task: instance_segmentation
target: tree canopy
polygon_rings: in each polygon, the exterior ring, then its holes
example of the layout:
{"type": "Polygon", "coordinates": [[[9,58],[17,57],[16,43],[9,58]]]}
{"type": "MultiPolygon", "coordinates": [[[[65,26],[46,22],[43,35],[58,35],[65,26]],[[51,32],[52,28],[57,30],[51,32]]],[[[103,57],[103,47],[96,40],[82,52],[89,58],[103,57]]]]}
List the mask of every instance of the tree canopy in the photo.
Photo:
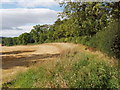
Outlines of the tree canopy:
{"type": "MultiPolygon", "coordinates": [[[[25,45],[31,43],[43,43],[60,41],[67,42],[65,41],[82,42],[86,42],[91,40],[93,36],[100,35],[97,33],[104,31],[102,32],[106,31],[105,33],[108,31],[104,28],[111,26],[111,23],[119,22],[119,14],[120,16],[119,9],[119,2],[76,2],[75,0],[71,1],[69,0],[65,0],[59,4],[61,5],[59,6],[63,7],[63,11],[59,14],[59,18],[55,21],[53,25],[46,25],[48,24],[42,25],[37,25],[33,26],[33,29],[29,32],[31,33],[24,33],[19,36],[20,37],[8,38],[3,38],[1,42],[5,45],[11,46],[9,45],[18,45],[23,44],[25,45]]],[[[99,37],[106,40],[105,37],[99,37]]],[[[114,29],[112,29],[111,32],[114,32],[114,29]]],[[[116,31],[119,32],[120,31],[118,30],[116,31]]],[[[91,45],[89,44],[87,43],[87,45],[91,45]]],[[[119,36],[119,34],[118,32],[118,36],[119,36]]],[[[111,33],[110,35],[112,35],[111,33]]],[[[115,38],[114,40],[116,40],[115,38]]],[[[119,40],[118,38],[117,40],[119,40]]]]}

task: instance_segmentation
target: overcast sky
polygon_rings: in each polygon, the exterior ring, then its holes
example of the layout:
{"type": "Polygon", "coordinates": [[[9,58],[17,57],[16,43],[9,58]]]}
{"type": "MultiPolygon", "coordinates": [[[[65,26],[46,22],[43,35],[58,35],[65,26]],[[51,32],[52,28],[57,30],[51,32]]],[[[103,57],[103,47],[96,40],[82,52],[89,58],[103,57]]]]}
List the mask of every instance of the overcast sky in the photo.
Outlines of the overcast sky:
{"type": "MultiPolygon", "coordinates": [[[[1,0],[0,3],[0,27],[2,26],[2,28],[0,28],[0,37],[2,36],[5,37],[14,37],[18,36],[23,33],[26,32],[30,32],[32,28],[32,26],[39,24],[53,24],[55,20],[56,21],[58,13],[58,12],[62,11],[62,8],[59,6],[58,1],[63,1],[61,0],[1,0]]],[[[103,1],[105,0],[82,0],[85,1],[103,1]]],[[[110,1],[111,0],[107,0],[105,1],[110,1]]],[[[117,0],[112,0],[115,1],[119,1],[117,0]]]]}
{"type": "Polygon", "coordinates": [[[38,24],[53,24],[55,20],[56,21],[58,13],[58,12],[62,11],[62,8],[60,8],[58,2],[56,2],[53,0],[2,0],[2,2],[0,2],[0,5],[1,3],[2,7],[0,7],[0,13],[2,17],[1,16],[2,22],[3,23],[0,23],[1,26],[2,24],[2,29],[0,31],[0,38],[1,36],[6,37],[14,37],[18,36],[23,33],[26,32],[31,32],[29,31],[33,28],[31,27],[38,24]]]}

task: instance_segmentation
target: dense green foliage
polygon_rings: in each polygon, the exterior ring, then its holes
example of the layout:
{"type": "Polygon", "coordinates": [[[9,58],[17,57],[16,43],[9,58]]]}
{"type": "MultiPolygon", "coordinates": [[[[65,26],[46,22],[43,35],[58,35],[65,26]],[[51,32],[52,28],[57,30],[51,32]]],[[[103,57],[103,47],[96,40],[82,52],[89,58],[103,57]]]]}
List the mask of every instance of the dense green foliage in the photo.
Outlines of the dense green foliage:
{"type": "Polygon", "coordinates": [[[58,59],[57,63],[53,64],[52,67],[47,63],[46,67],[41,66],[41,67],[33,69],[28,70],[27,72],[21,73],[17,75],[16,80],[13,81],[9,84],[4,84],[4,87],[19,88],[111,88],[113,89],[118,88],[118,75],[117,64],[116,66],[112,65],[109,62],[109,61],[102,59],[96,57],[98,56],[90,55],[89,53],[89,55],[79,52],[81,53],[74,54],[70,53],[63,56],[59,59],[58,59]]]}
{"type": "Polygon", "coordinates": [[[13,38],[2,38],[2,44],[9,46],[13,45],[13,38]]]}
{"type": "Polygon", "coordinates": [[[111,55],[120,56],[119,53],[120,52],[119,47],[119,42],[120,38],[119,31],[120,31],[117,27],[118,24],[115,23],[118,22],[119,12],[119,3],[117,2],[74,2],[67,1],[67,0],[59,4],[64,8],[63,11],[58,15],[60,16],[53,25],[39,25],[33,26],[33,28],[30,33],[25,33],[19,36],[20,37],[8,38],[4,38],[2,41],[3,45],[8,45],[6,46],[15,45],[21,45],[19,44],[25,45],[31,43],[39,43],[58,42],[68,42],[81,43],[87,45],[93,46],[111,55]],[[111,24],[116,24],[116,26],[114,25],[112,26],[112,30],[111,28],[111,24]],[[110,50],[113,49],[115,50],[110,50]]]}
{"type": "MultiPolygon", "coordinates": [[[[116,58],[120,59],[120,38],[119,19],[118,21],[119,13],[119,8],[118,2],[109,2],[111,3],[105,2],[66,2],[69,0],[66,0],[63,2],[59,4],[64,8],[63,12],[58,15],[60,16],[53,25],[39,25],[33,26],[33,28],[30,33],[24,33],[19,36],[20,37],[8,38],[3,38],[2,40],[2,44],[5,45],[9,46],[16,45],[37,44],[53,42],[70,42],[79,43],[93,47],[106,53],[111,56],[118,57],[116,58]]],[[[116,64],[114,65],[109,62],[110,60],[103,59],[105,58],[100,58],[91,54],[83,53],[82,52],[75,54],[71,54],[71,53],[61,57],[55,64],[54,66],[52,62],[52,67],[49,67],[50,63],[45,67],[41,67],[37,69],[32,69],[18,75],[14,81],[10,82],[10,84],[4,84],[4,87],[29,88],[83,88],[117,88],[119,87],[118,74],[118,67],[116,64]]]]}
{"type": "Polygon", "coordinates": [[[89,42],[90,44],[89,45],[93,47],[95,47],[104,52],[107,53],[112,56],[117,56],[115,57],[120,58],[120,32],[119,28],[120,28],[119,24],[120,24],[119,22],[115,23],[110,24],[110,26],[106,28],[102,31],[99,32],[94,36],[93,37],[89,42]]]}

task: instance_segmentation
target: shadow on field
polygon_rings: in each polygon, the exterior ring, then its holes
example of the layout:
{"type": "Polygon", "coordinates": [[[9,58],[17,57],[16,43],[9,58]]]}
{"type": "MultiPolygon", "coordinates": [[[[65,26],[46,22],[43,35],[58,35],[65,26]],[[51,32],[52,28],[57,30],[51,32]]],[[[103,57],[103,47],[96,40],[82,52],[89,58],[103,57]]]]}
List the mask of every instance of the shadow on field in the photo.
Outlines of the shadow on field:
{"type": "Polygon", "coordinates": [[[61,54],[33,54],[29,56],[23,56],[19,57],[13,56],[2,56],[2,69],[8,69],[18,66],[30,67],[29,66],[41,61],[42,62],[45,60],[39,60],[41,59],[45,59],[50,58],[57,57],[61,54]]]}
{"type": "Polygon", "coordinates": [[[7,52],[3,52],[1,53],[2,55],[7,54],[5,55],[10,54],[18,54],[28,52],[34,52],[36,50],[28,50],[30,51],[26,50],[28,51],[15,51],[7,52]]]}

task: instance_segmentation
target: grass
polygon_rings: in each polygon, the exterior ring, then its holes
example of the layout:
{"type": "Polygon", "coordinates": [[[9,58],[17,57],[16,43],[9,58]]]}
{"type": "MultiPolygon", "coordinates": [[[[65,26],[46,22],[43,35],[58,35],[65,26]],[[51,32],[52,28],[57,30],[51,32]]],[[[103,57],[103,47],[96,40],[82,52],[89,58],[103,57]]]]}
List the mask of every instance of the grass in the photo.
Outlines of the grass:
{"type": "Polygon", "coordinates": [[[73,49],[75,50],[68,51],[64,53],[56,60],[55,60],[51,62],[48,61],[46,64],[46,62],[39,66],[40,67],[36,66],[36,67],[31,69],[26,72],[22,73],[20,73],[17,75],[15,80],[8,84],[4,84],[3,86],[5,87],[14,88],[117,88],[119,87],[118,74],[118,67],[117,63],[112,64],[110,58],[105,58],[107,57],[102,58],[98,55],[90,54],[88,51],[88,53],[76,51],[79,49],[73,49]]]}

